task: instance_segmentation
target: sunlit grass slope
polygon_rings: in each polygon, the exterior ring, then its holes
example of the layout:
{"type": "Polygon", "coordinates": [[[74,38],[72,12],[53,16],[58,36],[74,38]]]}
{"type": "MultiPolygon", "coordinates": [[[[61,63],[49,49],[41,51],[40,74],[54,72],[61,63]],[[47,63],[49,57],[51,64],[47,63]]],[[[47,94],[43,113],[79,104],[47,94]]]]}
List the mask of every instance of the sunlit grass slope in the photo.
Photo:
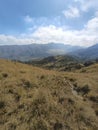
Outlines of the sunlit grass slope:
{"type": "Polygon", "coordinates": [[[5,60],[0,60],[0,130],[98,130],[98,64],[92,66],[87,68],[86,67],[84,72],[82,69],[75,72],[59,72],[41,69],[42,68],[33,67],[29,65],[25,65],[20,63],[13,62],[5,60]]]}

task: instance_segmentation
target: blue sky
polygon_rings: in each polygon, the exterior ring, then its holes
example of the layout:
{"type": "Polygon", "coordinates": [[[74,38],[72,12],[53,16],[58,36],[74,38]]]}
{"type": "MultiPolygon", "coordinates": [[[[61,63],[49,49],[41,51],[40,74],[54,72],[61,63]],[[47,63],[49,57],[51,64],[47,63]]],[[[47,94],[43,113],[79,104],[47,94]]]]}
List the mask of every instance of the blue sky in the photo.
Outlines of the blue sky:
{"type": "Polygon", "coordinates": [[[5,45],[10,44],[10,45],[15,44],[24,44],[39,43],[37,44],[43,43],[43,44],[51,42],[61,43],[75,45],[86,46],[90,46],[94,44],[98,43],[98,0],[0,0],[0,43],[1,45],[5,45]]]}

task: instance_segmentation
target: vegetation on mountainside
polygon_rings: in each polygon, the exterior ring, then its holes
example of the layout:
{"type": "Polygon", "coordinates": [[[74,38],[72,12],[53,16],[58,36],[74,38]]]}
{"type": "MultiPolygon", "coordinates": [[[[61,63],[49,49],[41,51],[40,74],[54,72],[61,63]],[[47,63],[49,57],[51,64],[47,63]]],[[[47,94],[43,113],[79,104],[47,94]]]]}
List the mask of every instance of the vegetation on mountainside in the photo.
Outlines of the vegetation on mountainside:
{"type": "Polygon", "coordinates": [[[58,55],[60,56],[51,56],[46,58],[34,60],[32,60],[24,63],[30,64],[34,66],[36,66],[44,68],[51,70],[64,71],[70,71],[68,72],[72,71],[72,72],[77,70],[78,69],[84,68],[94,64],[97,63],[98,63],[98,59],[92,60],[86,60],[88,61],[82,60],[78,57],[67,55],[60,55],[62,56],[58,55]]]}
{"type": "Polygon", "coordinates": [[[28,65],[23,64],[15,62],[6,61],[4,60],[0,60],[0,130],[56,130],[98,130],[98,64],[95,64],[88,67],[82,68],[86,70],[84,72],[81,67],[81,69],[76,71],[77,72],[58,72],[50,70],[46,70],[28,65]]]}
{"type": "Polygon", "coordinates": [[[56,70],[63,71],[72,71],[78,69],[80,69],[84,66],[78,57],[76,57],[68,55],[63,55],[65,56],[51,56],[43,59],[39,59],[26,62],[28,64],[32,64],[32,65],[48,69],[56,70]]]}

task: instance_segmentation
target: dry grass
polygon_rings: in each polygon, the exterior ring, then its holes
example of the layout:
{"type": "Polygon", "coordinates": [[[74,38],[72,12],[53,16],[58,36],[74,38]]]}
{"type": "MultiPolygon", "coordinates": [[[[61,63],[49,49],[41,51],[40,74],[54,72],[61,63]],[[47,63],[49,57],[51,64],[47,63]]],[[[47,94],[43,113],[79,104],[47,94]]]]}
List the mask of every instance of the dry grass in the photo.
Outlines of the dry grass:
{"type": "Polygon", "coordinates": [[[93,66],[90,68],[85,68],[87,72],[81,72],[82,70],[78,71],[74,73],[70,72],[70,73],[51,71],[42,69],[19,63],[9,61],[1,60],[0,61],[0,130],[98,130],[98,104],[97,99],[98,95],[98,66],[97,64],[93,66]],[[83,88],[84,85],[88,85],[90,91],[84,95],[80,92],[75,95],[72,91],[70,84],[79,88],[83,88]]]}

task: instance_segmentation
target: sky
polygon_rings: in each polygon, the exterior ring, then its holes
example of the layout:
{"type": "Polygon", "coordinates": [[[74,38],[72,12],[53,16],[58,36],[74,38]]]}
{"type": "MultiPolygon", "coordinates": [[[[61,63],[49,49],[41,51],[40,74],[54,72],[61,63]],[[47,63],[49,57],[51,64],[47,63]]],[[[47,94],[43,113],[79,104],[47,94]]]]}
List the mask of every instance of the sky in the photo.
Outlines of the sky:
{"type": "Polygon", "coordinates": [[[66,44],[82,46],[86,47],[91,46],[97,43],[98,43],[98,0],[0,0],[0,45],[20,45],[36,43],[39,44],[44,44],[53,42],[56,43],[62,43],[66,44]]]}

